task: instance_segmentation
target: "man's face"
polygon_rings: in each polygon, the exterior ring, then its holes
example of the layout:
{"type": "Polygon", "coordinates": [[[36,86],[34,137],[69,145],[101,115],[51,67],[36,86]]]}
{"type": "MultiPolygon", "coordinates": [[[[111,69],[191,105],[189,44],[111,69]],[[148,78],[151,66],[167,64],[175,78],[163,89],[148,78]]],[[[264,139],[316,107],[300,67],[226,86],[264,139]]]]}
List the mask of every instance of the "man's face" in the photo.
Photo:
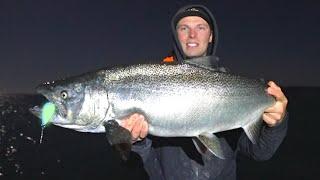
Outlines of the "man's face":
{"type": "Polygon", "coordinates": [[[178,36],[179,41],[182,47],[183,52],[184,52],[187,57],[196,57],[205,56],[209,42],[212,42],[212,32],[209,25],[203,18],[196,16],[189,16],[182,18],[178,23],[176,29],[178,36]]]}

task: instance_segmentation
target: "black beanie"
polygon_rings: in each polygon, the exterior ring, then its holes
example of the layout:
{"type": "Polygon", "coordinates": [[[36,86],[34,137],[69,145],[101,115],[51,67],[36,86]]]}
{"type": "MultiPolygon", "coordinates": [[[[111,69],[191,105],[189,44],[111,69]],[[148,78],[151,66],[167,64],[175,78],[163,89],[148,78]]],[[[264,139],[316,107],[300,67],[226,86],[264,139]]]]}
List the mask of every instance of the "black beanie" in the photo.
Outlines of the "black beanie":
{"type": "Polygon", "coordinates": [[[213,29],[213,25],[212,21],[210,17],[207,13],[207,12],[202,9],[203,8],[195,7],[191,7],[189,8],[184,10],[177,14],[174,20],[175,27],[176,27],[178,22],[183,18],[189,16],[197,16],[203,18],[209,25],[212,31],[213,29]]]}

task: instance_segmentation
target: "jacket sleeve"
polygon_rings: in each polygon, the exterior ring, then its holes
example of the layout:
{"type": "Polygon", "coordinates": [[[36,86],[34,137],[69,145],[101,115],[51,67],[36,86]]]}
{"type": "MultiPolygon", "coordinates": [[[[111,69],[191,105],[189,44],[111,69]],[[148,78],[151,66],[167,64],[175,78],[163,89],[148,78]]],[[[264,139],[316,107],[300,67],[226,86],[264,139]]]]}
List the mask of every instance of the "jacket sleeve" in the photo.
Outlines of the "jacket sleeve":
{"type": "Polygon", "coordinates": [[[288,126],[288,114],[287,111],[282,123],[274,127],[269,127],[266,125],[263,126],[261,130],[260,136],[256,144],[253,144],[246,135],[244,132],[239,138],[237,150],[242,154],[249,157],[255,159],[253,160],[261,161],[270,159],[278,148],[282,142],[286,135],[288,126]]]}
{"type": "Polygon", "coordinates": [[[152,151],[152,140],[147,136],[146,138],[141,141],[139,141],[133,144],[132,147],[132,151],[138,154],[142,159],[144,163],[146,162],[150,155],[155,154],[152,151]]]}

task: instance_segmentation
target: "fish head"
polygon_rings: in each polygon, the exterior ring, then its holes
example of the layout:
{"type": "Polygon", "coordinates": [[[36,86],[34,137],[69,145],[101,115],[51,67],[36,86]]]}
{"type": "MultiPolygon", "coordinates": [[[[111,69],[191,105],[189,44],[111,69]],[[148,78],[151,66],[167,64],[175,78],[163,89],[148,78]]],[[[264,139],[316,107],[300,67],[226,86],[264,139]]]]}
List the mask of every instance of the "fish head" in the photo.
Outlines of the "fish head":
{"type": "Polygon", "coordinates": [[[54,124],[60,126],[75,124],[76,119],[77,119],[83,103],[84,99],[84,94],[85,94],[84,90],[85,88],[83,83],[77,82],[73,82],[62,80],[58,80],[60,81],[47,82],[40,85],[36,88],[37,93],[41,94],[47,98],[50,103],[54,104],[56,110],[54,116],[51,121],[54,124]]]}

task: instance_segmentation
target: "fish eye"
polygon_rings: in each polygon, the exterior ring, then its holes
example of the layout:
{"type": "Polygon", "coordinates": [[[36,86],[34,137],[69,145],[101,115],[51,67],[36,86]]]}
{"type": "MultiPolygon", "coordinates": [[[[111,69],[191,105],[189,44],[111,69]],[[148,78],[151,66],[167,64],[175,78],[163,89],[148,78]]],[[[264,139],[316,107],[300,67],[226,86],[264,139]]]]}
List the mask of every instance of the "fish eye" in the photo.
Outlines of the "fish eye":
{"type": "Polygon", "coordinates": [[[60,94],[63,99],[69,98],[68,97],[68,93],[65,91],[61,91],[61,93],[60,94]]]}

